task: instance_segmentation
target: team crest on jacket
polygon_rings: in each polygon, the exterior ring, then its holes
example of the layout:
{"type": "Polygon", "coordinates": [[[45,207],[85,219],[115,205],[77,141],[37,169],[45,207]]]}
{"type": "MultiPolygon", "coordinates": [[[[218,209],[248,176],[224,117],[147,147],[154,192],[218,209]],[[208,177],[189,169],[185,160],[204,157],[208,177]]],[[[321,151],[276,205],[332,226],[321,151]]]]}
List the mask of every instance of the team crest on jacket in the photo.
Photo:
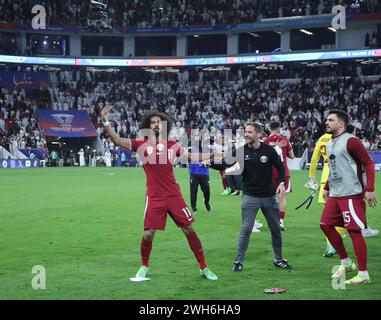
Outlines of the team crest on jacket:
{"type": "Polygon", "coordinates": [[[153,150],[153,147],[149,146],[148,145],[147,150],[148,155],[152,154],[153,150]]]}
{"type": "Polygon", "coordinates": [[[261,156],[260,159],[261,163],[267,163],[268,160],[267,156],[261,156]]]}

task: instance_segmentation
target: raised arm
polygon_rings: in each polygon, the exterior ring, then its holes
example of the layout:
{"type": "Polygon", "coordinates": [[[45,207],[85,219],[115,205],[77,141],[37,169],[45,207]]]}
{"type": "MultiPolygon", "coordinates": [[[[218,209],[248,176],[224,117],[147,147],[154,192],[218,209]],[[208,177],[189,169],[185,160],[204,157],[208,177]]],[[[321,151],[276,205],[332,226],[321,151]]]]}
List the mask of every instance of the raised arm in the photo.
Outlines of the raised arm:
{"type": "Polygon", "coordinates": [[[131,149],[131,140],[127,138],[121,138],[114,130],[111,126],[109,120],[109,116],[110,108],[111,107],[107,106],[102,110],[101,114],[103,125],[106,131],[106,132],[113,142],[115,144],[116,144],[125,149],[131,149]]]}
{"type": "Polygon", "coordinates": [[[213,153],[192,153],[185,150],[183,157],[187,158],[190,161],[194,163],[202,162],[207,160],[211,160],[213,157],[213,153]]]}
{"type": "MultiPolygon", "coordinates": [[[[232,150],[230,153],[229,151],[225,157],[225,153],[216,153],[215,152],[213,161],[211,161],[209,165],[211,169],[220,170],[224,170],[232,167],[235,166],[235,167],[238,171],[240,167],[238,162],[236,158],[237,152],[237,151],[233,152],[232,150]]],[[[240,147],[240,150],[242,150],[242,158],[244,153],[244,152],[240,147]]],[[[241,154],[241,152],[238,152],[238,154],[241,154]]]]}
{"type": "Polygon", "coordinates": [[[191,150],[189,150],[189,151],[184,148],[180,147],[178,153],[177,151],[177,156],[180,158],[184,159],[193,163],[199,163],[210,160],[217,159],[217,158],[221,160],[222,160],[223,156],[223,154],[222,153],[210,152],[191,152],[191,150]]]}

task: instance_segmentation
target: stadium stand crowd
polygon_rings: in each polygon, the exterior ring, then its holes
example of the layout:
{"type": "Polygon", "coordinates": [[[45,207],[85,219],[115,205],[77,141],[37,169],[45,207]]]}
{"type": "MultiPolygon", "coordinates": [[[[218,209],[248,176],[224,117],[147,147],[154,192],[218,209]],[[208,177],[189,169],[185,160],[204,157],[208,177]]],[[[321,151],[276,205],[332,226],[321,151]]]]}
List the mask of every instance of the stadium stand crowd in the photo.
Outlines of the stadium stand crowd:
{"type": "MultiPolygon", "coordinates": [[[[128,0],[124,1],[108,0],[108,22],[115,27],[158,27],[200,25],[209,25],[254,22],[259,21],[263,18],[314,15],[331,13],[332,6],[339,4],[345,5],[348,12],[372,13],[381,11],[381,3],[376,0],[365,0],[361,1],[351,0],[296,0],[292,1],[282,0],[155,0],[128,0]]],[[[82,18],[87,16],[89,1],[71,0],[60,1],[44,0],[37,3],[46,7],[49,25],[80,25],[82,18]]],[[[36,4],[34,0],[22,0],[17,2],[10,0],[0,0],[0,22],[16,22],[30,25],[32,6],[36,4]]]]}
{"type": "Polygon", "coordinates": [[[27,97],[25,91],[19,91],[9,92],[0,86],[0,145],[12,153],[14,148],[19,148],[23,149],[26,147],[42,149],[46,147],[46,141],[42,133],[39,128],[35,112],[37,108],[42,102],[37,103],[34,99],[27,97]]]}
{"type": "MultiPolygon", "coordinates": [[[[150,73],[139,69],[116,72],[93,72],[82,70],[68,70],[52,73],[52,87],[35,89],[29,97],[22,91],[9,92],[4,88],[0,88],[0,122],[1,144],[6,146],[12,144],[19,147],[40,147],[47,144],[38,127],[35,112],[38,108],[51,108],[55,110],[86,110],[106,148],[112,149],[112,145],[105,135],[101,125],[100,112],[106,103],[112,106],[115,129],[122,137],[136,137],[138,125],[144,113],[151,108],[166,112],[175,120],[173,134],[177,138],[195,128],[221,131],[225,129],[240,129],[248,119],[254,119],[264,124],[267,129],[270,122],[276,120],[282,123],[285,135],[291,140],[296,155],[300,157],[306,147],[311,147],[321,134],[326,111],[330,108],[343,108],[350,114],[350,122],[357,128],[357,133],[370,151],[381,148],[381,78],[370,81],[356,75],[344,76],[351,70],[341,70],[343,76],[333,77],[322,68],[312,68],[320,71],[327,77],[298,79],[270,79],[271,71],[242,68],[226,71],[217,71],[209,72],[193,69],[187,69],[177,73],[150,73]]],[[[378,64],[358,69],[359,74],[373,67],[373,74],[380,74],[378,64]]]]}

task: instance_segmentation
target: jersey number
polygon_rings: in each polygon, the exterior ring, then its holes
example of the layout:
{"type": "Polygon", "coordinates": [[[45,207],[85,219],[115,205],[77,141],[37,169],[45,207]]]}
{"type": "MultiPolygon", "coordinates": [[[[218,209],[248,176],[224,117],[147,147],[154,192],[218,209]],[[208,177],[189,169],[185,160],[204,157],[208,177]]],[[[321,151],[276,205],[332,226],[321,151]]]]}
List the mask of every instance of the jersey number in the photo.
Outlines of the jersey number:
{"type": "Polygon", "coordinates": [[[345,211],[341,214],[343,214],[343,216],[345,224],[349,224],[351,220],[350,212],[349,211],[345,211]]]}
{"type": "Polygon", "coordinates": [[[168,159],[173,159],[174,150],[172,149],[168,149],[168,159]]]}

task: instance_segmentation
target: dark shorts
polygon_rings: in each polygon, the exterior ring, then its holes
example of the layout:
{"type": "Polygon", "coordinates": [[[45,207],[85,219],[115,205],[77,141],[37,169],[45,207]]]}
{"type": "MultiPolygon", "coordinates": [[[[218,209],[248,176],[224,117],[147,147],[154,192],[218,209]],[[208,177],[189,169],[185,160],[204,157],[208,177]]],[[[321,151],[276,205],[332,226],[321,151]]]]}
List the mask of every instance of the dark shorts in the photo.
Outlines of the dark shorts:
{"type": "Polygon", "coordinates": [[[144,217],[144,230],[164,230],[166,225],[167,214],[169,214],[178,227],[183,227],[187,226],[191,224],[195,221],[182,196],[178,194],[177,196],[163,197],[153,197],[147,196],[144,217]]]}

